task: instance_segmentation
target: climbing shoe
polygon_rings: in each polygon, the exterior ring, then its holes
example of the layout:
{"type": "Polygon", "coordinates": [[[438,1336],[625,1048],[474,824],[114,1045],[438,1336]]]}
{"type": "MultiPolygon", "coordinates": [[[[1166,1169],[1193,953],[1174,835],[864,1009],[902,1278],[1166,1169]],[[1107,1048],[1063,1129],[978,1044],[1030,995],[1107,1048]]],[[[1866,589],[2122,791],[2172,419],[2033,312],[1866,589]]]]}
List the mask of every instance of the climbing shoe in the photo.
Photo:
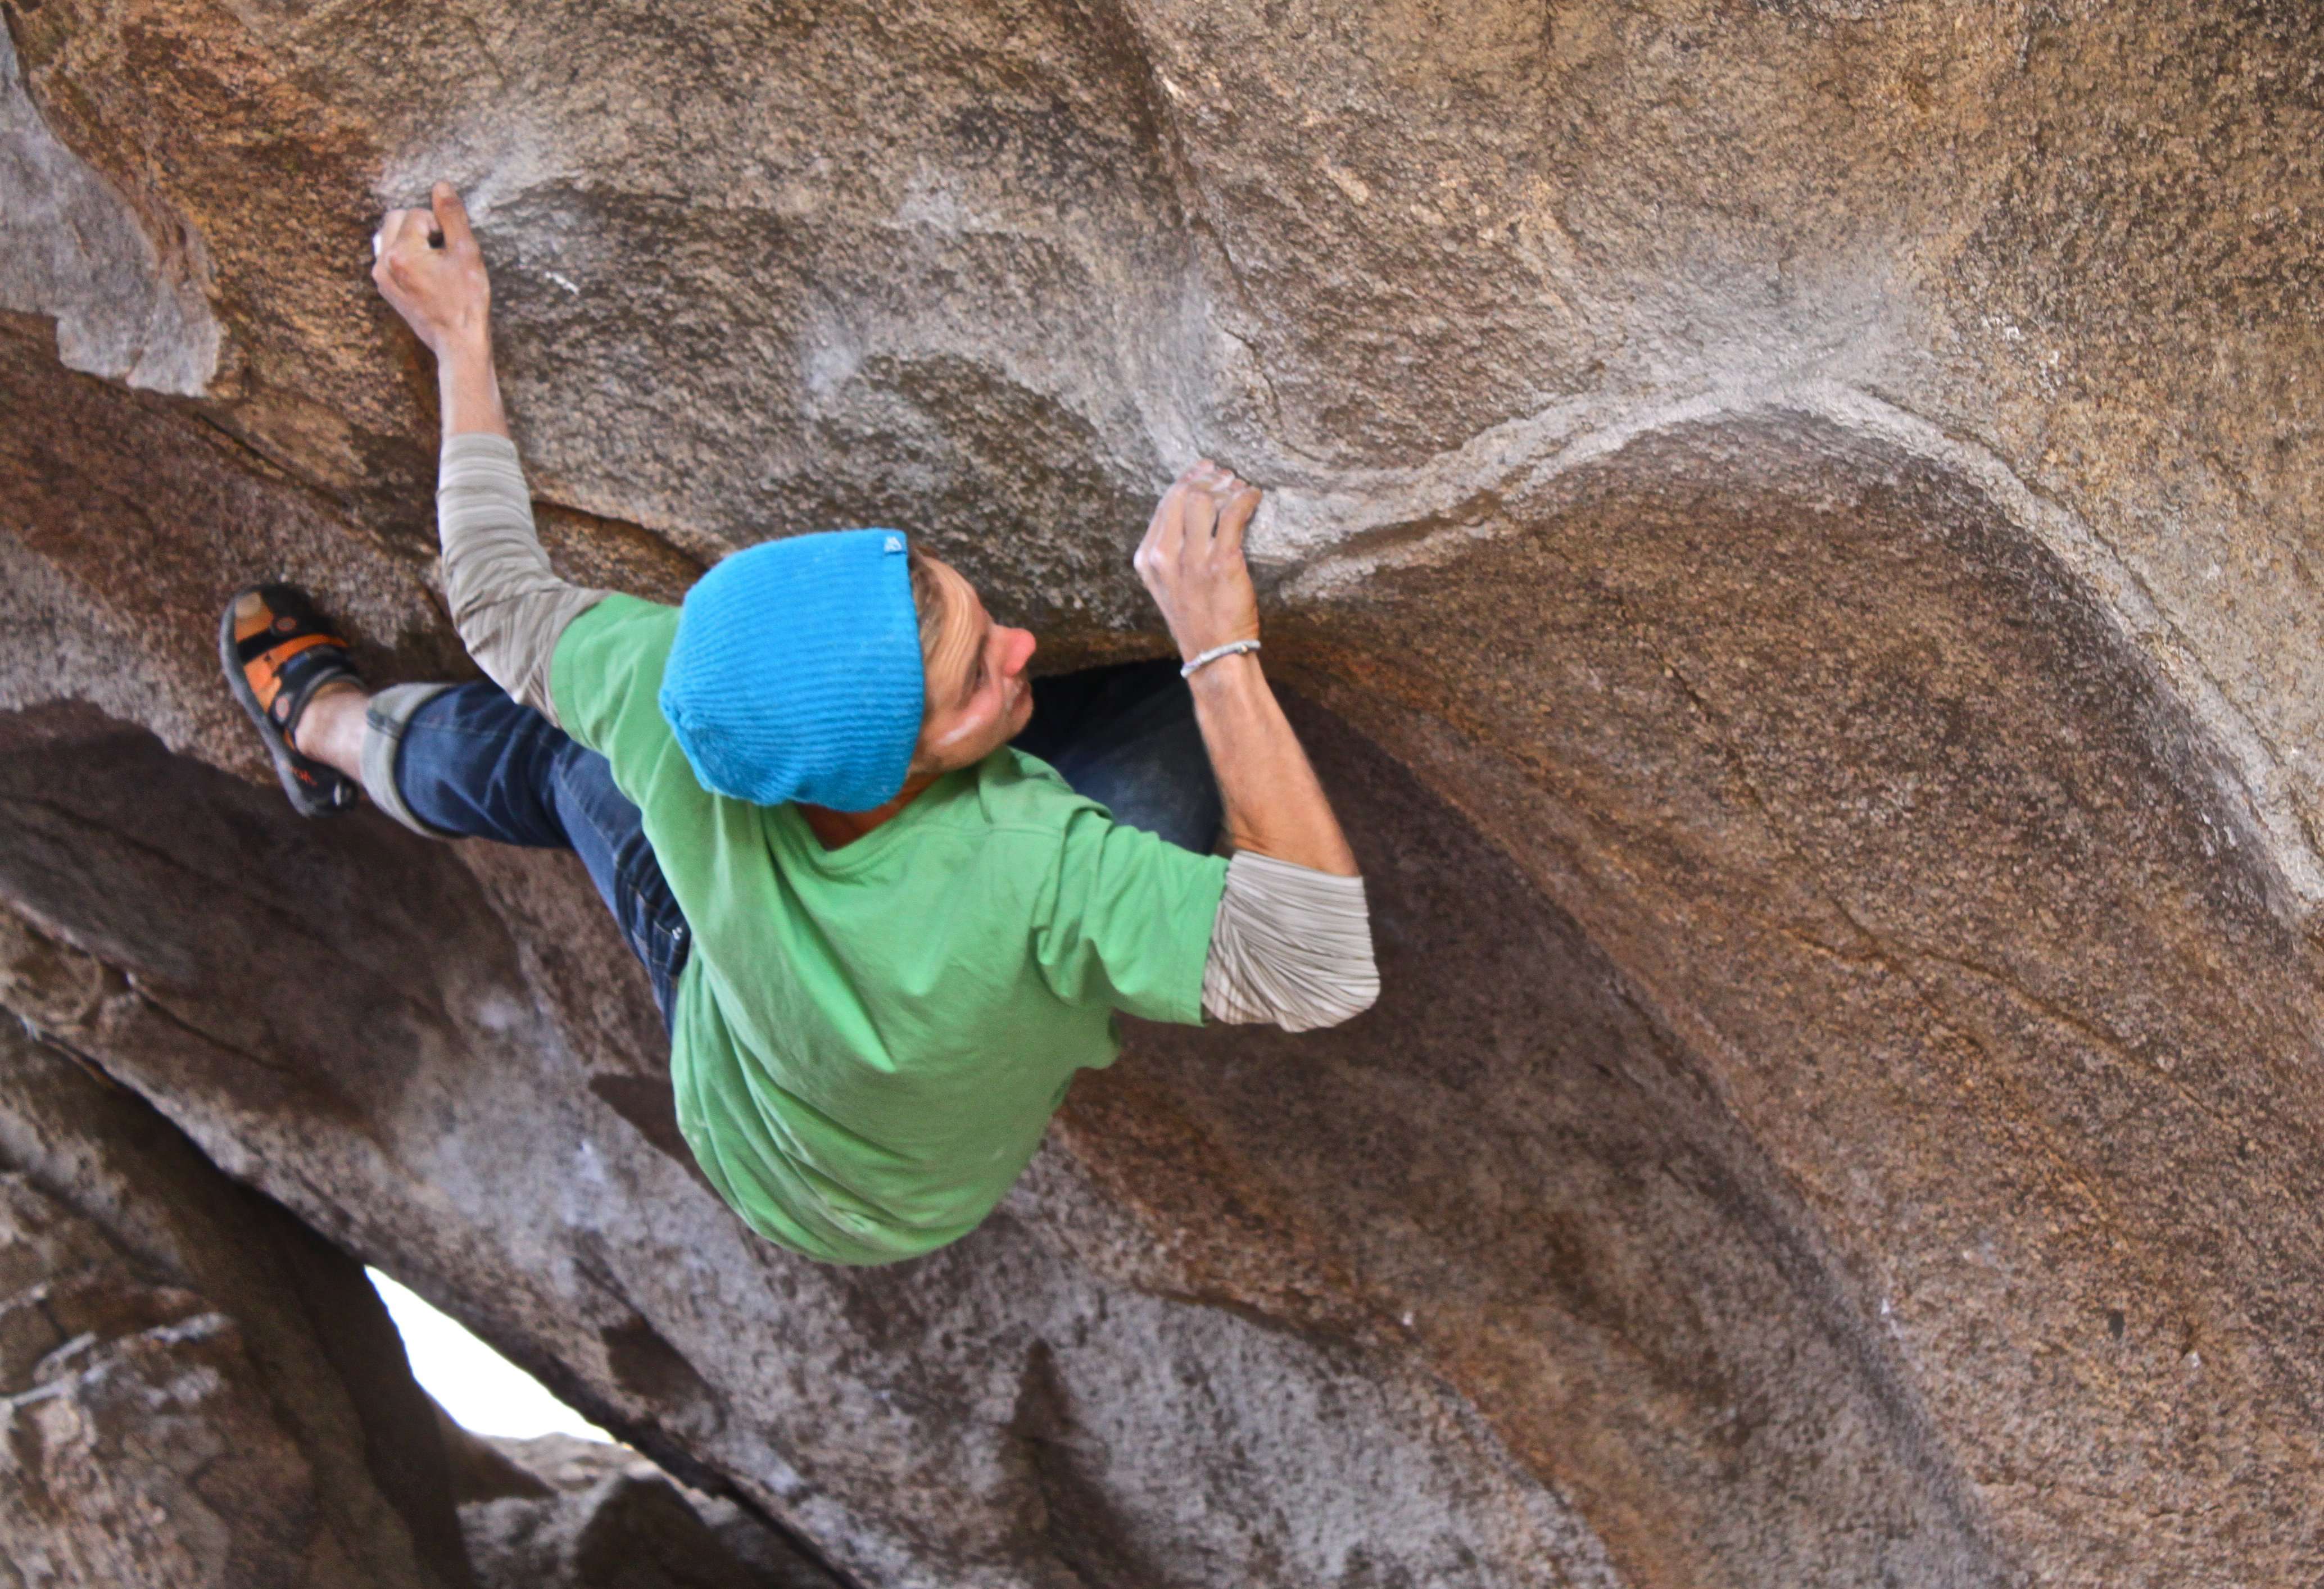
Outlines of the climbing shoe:
{"type": "Polygon", "coordinates": [[[339,681],[361,684],[347,658],[348,648],[303,592],[287,584],[264,584],[240,591],[226,606],[219,625],[219,658],[229,688],[258,730],[286,793],[300,813],[315,818],[351,811],[359,798],[359,785],[332,767],[297,752],[291,738],[306,707],[323,686],[339,681]]]}

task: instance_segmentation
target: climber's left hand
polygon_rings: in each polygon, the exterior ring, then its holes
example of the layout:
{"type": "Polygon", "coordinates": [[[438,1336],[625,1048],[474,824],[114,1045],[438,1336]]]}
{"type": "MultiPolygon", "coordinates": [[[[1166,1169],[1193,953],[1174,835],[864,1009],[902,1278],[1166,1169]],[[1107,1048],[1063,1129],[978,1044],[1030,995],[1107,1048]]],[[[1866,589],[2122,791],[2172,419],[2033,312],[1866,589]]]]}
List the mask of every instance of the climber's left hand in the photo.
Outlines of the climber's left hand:
{"type": "Polygon", "coordinates": [[[429,208],[389,210],[374,239],[374,262],[372,275],[381,292],[440,361],[455,352],[489,349],[490,287],[486,269],[460,197],[447,181],[434,184],[429,208]]]}
{"type": "Polygon", "coordinates": [[[1184,472],[1160,501],[1132,564],[1159,608],[1183,657],[1189,659],[1215,646],[1259,637],[1256,593],[1243,552],[1243,533],[1262,499],[1260,491],[1206,458],[1184,472]]]}

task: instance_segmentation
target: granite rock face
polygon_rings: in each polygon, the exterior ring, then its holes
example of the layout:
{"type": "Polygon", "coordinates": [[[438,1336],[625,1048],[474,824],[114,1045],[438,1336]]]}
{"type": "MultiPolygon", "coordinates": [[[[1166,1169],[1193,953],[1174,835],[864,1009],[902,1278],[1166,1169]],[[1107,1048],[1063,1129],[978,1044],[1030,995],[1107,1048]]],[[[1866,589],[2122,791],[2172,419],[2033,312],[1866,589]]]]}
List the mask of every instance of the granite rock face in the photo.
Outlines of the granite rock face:
{"type": "Polygon", "coordinates": [[[829,1570],[864,1585],[2282,1583],[2324,1573],[2320,744],[2324,11],[2266,0],[1259,0],[410,7],[185,0],[0,0],[13,53],[0,84],[0,903],[13,924],[5,1001],[156,1106],[220,1166],[454,1311],[684,1480],[776,1523],[829,1570]],[[460,667],[433,585],[428,372],[365,279],[375,215],[446,175],[467,191],[493,271],[502,365],[548,539],[576,576],[666,597],[732,547],[828,524],[897,523],[954,558],[1062,664],[1157,646],[1126,556],[1168,474],[1209,454],[1272,488],[1252,546],[1269,594],[1268,642],[1371,879],[1388,991],[1361,1022],[1305,1038],[1137,1030],[1115,1070],[1084,1079],[1024,1187],[967,1243],[894,1271],[823,1271],[751,1242],[687,1165],[644,986],[570,863],[287,816],[212,676],[216,603],[248,578],[288,574],[346,617],[383,680],[460,667]]]}
{"type": "Polygon", "coordinates": [[[844,1589],[838,1579],[794,1545],[729,1501],[688,1492],[633,1450],[559,1434],[529,1439],[482,1438],[447,1421],[446,1437],[455,1456],[455,1486],[470,1557],[484,1589],[844,1589]]]}
{"type": "MultiPolygon", "coordinates": [[[[12,1589],[125,1584],[176,1589],[474,1589],[431,1407],[409,1373],[394,1329],[359,1266],[264,1199],[232,1183],[146,1104],[23,1035],[12,1022],[0,1031],[0,1562],[12,1589]]],[[[9,936],[11,990],[29,1002],[73,991],[37,974],[64,969],[9,936]]]]}

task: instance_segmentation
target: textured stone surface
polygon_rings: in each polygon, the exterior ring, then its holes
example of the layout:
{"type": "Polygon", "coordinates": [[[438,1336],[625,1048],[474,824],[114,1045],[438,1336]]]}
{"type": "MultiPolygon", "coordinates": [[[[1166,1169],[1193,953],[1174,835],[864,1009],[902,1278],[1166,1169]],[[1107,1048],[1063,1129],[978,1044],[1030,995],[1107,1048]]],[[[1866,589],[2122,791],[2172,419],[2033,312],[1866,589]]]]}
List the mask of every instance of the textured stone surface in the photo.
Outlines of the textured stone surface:
{"type": "Polygon", "coordinates": [[[455,1445],[458,1497],[465,1537],[483,1589],[843,1589],[824,1567],[730,1501],[688,1492],[633,1450],[558,1434],[524,1440],[474,1437],[447,1423],[447,1436],[455,1445]]]}
{"type": "Polygon", "coordinates": [[[156,243],[100,175],[69,152],[47,129],[24,90],[10,40],[0,34],[0,309],[41,313],[56,320],[57,355],[68,367],[125,381],[133,386],[191,395],[201,393],[215,373],[220,335],[196,278],[198,258],[165,262],[160,250],[170,242],[198,250],[198,239],[187,234],[156,243]]]}
{"type": "MultiPolygon", "coordinates": [[[[143,1102],[30,1042],[12,1022],[0,1028],[0,1581],[27,1589],[124,1584],[174,1589],[470,1589],[470,1577],[431,1409],[407,1369],[392,1327],[359,1268],[274,1206],[228,1181],[143,1102]]],[[[69,969],[3,929],[12,991],[28,1003],[77,999],[69,969]]]]}
{"type": "Polygon", "coordinates": [[[23,78],[0,93],[0,901],[91,991],[62,1026],[238,1173],[461,1315],[685,1476],[733,1489],[864,1584],[2299,1583],[2324,1570],[2317,1091],[2324,611],[2316,568],[2324,12],[2288,2],[1423,0],[420,7],[180,0],[1,0],[23,78]],[[1118,1071],[1084,1081],[1027,1186],[959,1250],[879,1275],[816,1272],[749,1244],[681,1162],[642,987],[569,864],[412,842],[368,818],[310,832],[213,769],[255,770],[209,675],[210,615],[235,583],[287,570],[349,616],[382,677],[458,666],[430,586],[426,372],[364,280],[371,224],[440,173],[468,189],[494,272],[503,374],[558,554],[590,579],[667,594],[725,548],[826,523],[898,522],[956,556],[1062,658],[1153,644],[1125,559],[1157,484],[1202,451],[1275,488],[1253,541],[1272,594],[1268,656],[1297,682],[1378,896],[1388,994],[1354,1029],[1299,1039],[1138,1032],[1118,1071]],[[260,942],[297,967],[298,999],[263,998],[246,972],[260,942]],[[45,216],[87,216],[84,268],[45,216]]]}

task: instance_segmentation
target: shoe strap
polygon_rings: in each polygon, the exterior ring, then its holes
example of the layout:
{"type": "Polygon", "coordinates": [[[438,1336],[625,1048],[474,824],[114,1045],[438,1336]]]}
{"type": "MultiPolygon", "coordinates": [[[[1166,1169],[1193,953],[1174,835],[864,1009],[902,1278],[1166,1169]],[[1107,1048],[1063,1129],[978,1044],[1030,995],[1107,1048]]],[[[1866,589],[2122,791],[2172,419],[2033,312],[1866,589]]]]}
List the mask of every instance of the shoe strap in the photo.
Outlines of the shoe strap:
{"type": "Polygon", "coordinates": [[[294,741],[297,724],[317,691],[337,679],[359,684],[359,677],[346,660],[346,644],[331,637],[309,636],[285,642],[275,649],[283,655],[266,673],[263,683],[255,672],[264,658],[245,666],[245,672],[267,717],[288,741],[294,741]]]}

